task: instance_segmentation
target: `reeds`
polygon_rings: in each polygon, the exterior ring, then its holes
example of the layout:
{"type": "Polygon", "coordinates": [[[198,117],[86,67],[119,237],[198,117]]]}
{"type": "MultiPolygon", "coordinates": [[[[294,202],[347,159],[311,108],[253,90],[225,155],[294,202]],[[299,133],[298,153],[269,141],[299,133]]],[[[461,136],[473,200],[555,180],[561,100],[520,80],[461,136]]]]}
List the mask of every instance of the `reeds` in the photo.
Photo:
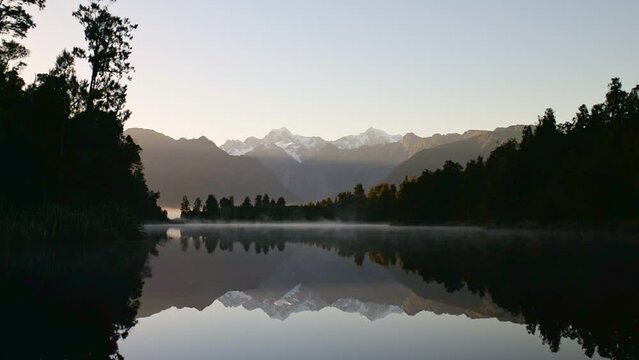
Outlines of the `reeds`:
{"type": "Polygon", "coordinates": [[[116,205],[107,205],[96,208],[74,208],[60,204],[44,204],[31,209],[18,209],[0,205],[0,243],[22,243],[22,244],[59,241],[73,241],[77,239],[99,238],[106,234],[120,233],[124,231],[137,231],[139,226],[138,222],[124,210],[116,205]]]}

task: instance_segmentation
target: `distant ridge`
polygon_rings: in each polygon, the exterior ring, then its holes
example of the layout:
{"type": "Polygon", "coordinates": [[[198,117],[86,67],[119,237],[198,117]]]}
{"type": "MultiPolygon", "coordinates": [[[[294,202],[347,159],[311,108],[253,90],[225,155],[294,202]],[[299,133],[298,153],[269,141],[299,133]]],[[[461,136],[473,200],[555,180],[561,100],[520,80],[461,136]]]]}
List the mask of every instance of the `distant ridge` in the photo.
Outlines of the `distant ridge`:
{"type": "MultiPolygon", "coordinates": [[[[419,176],[424,170],[435,170],[442,167],[448,159],[459,163],[463,166],[469,161],[481,155],[485,160],[493,150],[502,143],[510,139],[521,140],[524,125],[515,125],[504,128],[497,128],[492,131],[470,130],[462,134],[435,135],[429,138],[422,138],[411,143],[419,143],[423,146],[430,145],[417,152],[411,157],[397,166],[383,181],[396,184],[401,183],[405,177],[419,176]]],[[[414,146],[418,150],[421,146],[414,146]]]]}
{"type": "Polygon", "coordinates": [[[141,155],[146,177],[151,188],[158,190],[161,194],[159,202],[163,207],[178,207],[183,195],[189,196],[192,202],[195,197],[204,197],[212,193],[219,198],[223,196],[234,196],[238,204],[246,195],[252,198],[257,194],[267,193],[272,197],[284,196],[290,203],[299,203],[300,199],[283,186],[272,173],[254,158],[232,156],[221,150],[211,141],[204,137],[196,139],[186,139],[182,138],[177,140],[152,130],[132,128],[125,131],[125,135],[130,135],[143,149],[141,155]]]}
{"type": "Polygon", "coordinates": [[[355,149],[365,146],[382,145],[380,144],[394,143],[398,142],[402,139],[402,135],[391,135],[381,130],[371,127],[364,132],[358,135],[350,135],[331,142],[335,146],[340,149],[346,150],[355,149]]]}

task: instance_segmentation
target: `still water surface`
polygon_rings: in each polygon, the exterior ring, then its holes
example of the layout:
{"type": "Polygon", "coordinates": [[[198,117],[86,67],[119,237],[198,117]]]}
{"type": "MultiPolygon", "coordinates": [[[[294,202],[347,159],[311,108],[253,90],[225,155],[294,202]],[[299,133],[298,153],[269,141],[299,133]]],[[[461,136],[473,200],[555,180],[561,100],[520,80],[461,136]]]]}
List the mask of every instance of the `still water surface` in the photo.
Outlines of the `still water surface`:
{"type": "Polygon", "coordinates": [[[631,239],[599,234],[493,230],[473,228],[400,228],[381,226],[338,226],[330,225],[296,226],[207,225],[147,226],[145,231],[160,243],[148,264],[149,276],[144,281],[133,327],[117,343],[118,352],[126,359],[580,359],[593,358],[636,359],[638,330],[637,243],[631,239]]]}

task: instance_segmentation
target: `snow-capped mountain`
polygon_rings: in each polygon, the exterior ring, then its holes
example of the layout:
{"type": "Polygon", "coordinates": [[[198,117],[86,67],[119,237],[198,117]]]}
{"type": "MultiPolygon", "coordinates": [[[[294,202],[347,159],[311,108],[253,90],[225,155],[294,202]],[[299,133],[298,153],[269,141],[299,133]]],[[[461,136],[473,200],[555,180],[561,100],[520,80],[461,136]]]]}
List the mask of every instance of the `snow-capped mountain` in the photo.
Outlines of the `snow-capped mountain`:
{"type": "Polygon", "coordinates": [[[264,138],[249,137],[245,141],[235,140],[229,140],[219,147],[229,154],[235,156],[244,155],[260,147],[276,146],[282,149],[289,155],[298,162],[302,162],[310,158],[325,147],[329,143],[335,145],[338,149],[349,150],[356,149],[364,146],[368,146],[398,142],[402,139],[402,135],[390,135],[379,129],[371,128],[358,135],[352,135],[346,136],[334,141],[328,141],[316,136],[311,137],[294,134],[290,131],[286,127],[270,131],[264,138]]]}
{"type": "Polygon", "coordinates": [[[331,142],[337,147],[341,149],[355,149],[364,146],[368,146],[399,142],[402,138],[402,135],[391,135],[381,130],[377,129],[371,127],[364,132],[357,135],[352,135],[346,136],[331,142]]]}
{"type": "Polygon", "coordinates": [[[328,143],[320,137],[310,137],[294,134],[284,127],[279,129],[275,129],[269,132],[264,138],[260,139],[253,137],[247,138],[244,142],[237,140],[229,140],[219,147],[231,155],[243,155],[261,146],[270,146],[274,145],[282,149],[298,162],[301,162],[311,157],[316,152],[322,149],[328,143]]]}
{"type": "Polygon", "coordinates": [[[299,284],[278,299],[259,299],[240,291],[231,291],[225,294],[217,300],[227,307],[236,307],[241,306],[250,311],[257,309],[262,309],[270,318],[281,320],[285,320],[293,314],[308,311],[318,311],[327,307],[332,307],[348,313],[358,313],[363,316],[372,321],[381,319],[391,314],[399,314],[403,313],[402,308],[396,305],[392,305],[372,303],[367,303],[356,299],[346,298],[341,298],[329,304],[319,296],[310,290],[304,288],[299,284]]]}
{"type": "Polygon", "coordinates": [[[334,302],[331,306],[332,307],[336,308],[348,313],[358,313],[363,316],[372,321],[381,319],[391,314],[401,314],[405,311],[400,307],[396,305],[380,304],[368,302],[364,302],[356,299],[348,298],[342,298],[334,302]]]}
{"type": "Polygon", "coordinates": [[[227,140],[220,148],[226,152],[230,155],[236,156],[243,155],[254,149],[250,146],[239,140],[227,140]]]}

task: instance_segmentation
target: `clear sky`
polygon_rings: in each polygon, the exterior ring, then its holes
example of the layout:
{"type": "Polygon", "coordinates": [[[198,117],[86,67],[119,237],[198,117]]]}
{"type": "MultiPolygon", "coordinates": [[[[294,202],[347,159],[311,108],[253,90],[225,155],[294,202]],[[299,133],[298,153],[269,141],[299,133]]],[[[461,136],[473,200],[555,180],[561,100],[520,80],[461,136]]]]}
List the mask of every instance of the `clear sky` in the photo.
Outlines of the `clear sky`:
{"type": "MultiPolygon", "coordinates": [[[[579,104],[601,102],[609,78],[619,76],[628,89],[639,83],[639,0],[223,0],[121,0],[112,8],[115,13],[129,17],[140,25],[134,41],[133,63],[138,69],[130,86],[129,105],[134,115],[126,126],[151,128],[174,137],[208,137],[219,144],[229,138],[261,136],[273,128],[285,126],[296,133],[334,139],[347,134],[358,133],[372,126],[397,134],[412,132],[425,136],[437,132],[457,132],[469,129],[486,129],[518,123],[532,123],[548,106],[556,109],[561,120],[570,120],[579,104]]],[[[26,45],[33,51],[23,76],[29,80],[37,73],[48,70],[61,49],[83,44],[81,28],[71,16],[80,0],[47,0],[48,7],[36,17],[38,28],[32,31],[26,45]]]]}

